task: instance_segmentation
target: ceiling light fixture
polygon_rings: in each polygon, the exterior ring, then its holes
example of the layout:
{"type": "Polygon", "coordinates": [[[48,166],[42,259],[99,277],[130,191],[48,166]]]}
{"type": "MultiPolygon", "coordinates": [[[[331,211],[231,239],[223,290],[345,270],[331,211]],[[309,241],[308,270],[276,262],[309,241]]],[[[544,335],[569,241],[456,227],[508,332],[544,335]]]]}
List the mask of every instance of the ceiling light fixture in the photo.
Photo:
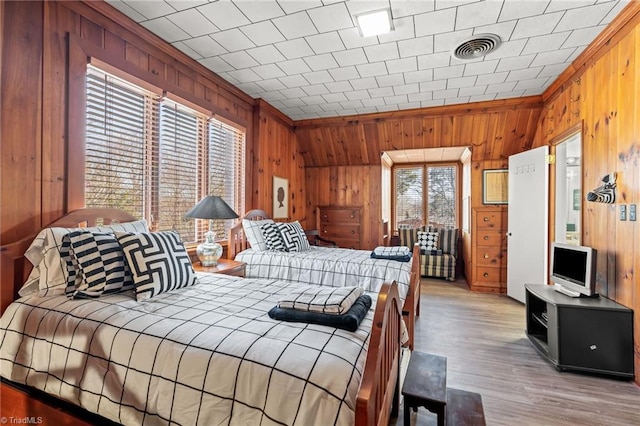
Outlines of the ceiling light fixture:
{"type": "Polygon", "coordinates": [[[387,33],[393,30],[390,11],[388,8],[380,10],[363,13],[355,16],[356,21],[360,30],[361,36],[366,37],[373,36],[387,33]]]}

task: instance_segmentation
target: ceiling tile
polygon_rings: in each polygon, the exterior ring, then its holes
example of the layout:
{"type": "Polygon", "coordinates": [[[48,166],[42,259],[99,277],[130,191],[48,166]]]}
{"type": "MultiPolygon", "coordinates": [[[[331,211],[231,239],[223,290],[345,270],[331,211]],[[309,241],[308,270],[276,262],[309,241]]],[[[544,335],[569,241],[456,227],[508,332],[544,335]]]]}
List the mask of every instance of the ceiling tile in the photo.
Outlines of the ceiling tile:
{"type": "Polygon", "coordinates": [[[561,64],[549,65],[544,66],[541,72],[539,73],[538,77],[556,77],[563,72],[566,68],[566,64],[562,63],[561,64]]]}
{"type": "Polygon", "coordinates": [[[341,104],[342,108],[347,109],[354,109],[363,107],[362,102],[359,100],[351,100],[353,101],[349,101],[341,102],[341,104]]]}
{"type": "Polygon", "coordinates": [[[449,52],[459,45],[462,41],[468,38],[472,35],[472,30],[468,29],[458,31],[441,34],[434,35],[434,52],[442,52],[446,51],[449,52]]]}
{"type": "Polygon", "coordinates": [[[304,60],[300,59],[295,59],[287,61],[281,61],[277,64],[285,73],[289,75],[298,74],[311,71],[311,70],[304,60]]]}
{"type": "Polygon", "coordinates": [[[484,61],[466,64],[463,75],[467,76],[492,73],[495,71],[498,64],[498,60],[490,60],[488,61],[484,61]]]}
{"type": "Polygon", "coordinates": [[[600,23],[600,24],[605,25],[610,23],[627,5],[630,0],[621,0],[623,1],[616,2],[615,6],[612,9],[603,19],[600,23]]]}
{"type": "Polygon", "coordinates": [[[258,22],[278,17],[284,15],[285,13],[276,1],[261,0],[257,1],[236,0],[234,3],[252,22],[258,22]]]}
{"type": "Polygon", "coordinates": [[[217,42],[226,49],[231,52],[237,51],[250,48],[255,47],[255,44],[248,38],[238,29],[232,29],[215,33],[210,36],[217,42]]]}
{"type": "Polygon", "coordinates": [[[278,67],[284,62],[288,62],[282,54],[272,45],[265,46],[249,49],[246,52],[254,58],[258,62],[261,64],[277,63],[278,67]]]}
{"type": "Polygon", "coordinates": [[[335,81],[330,74],[325,70],[320,71],[315,71],[303,74],[303,76],[309,83],[314,84],[327,83],[335,81]]]}
{"type": "Polygon", "coordinates": [[[516,85],[515,90],[531,89],[536,88],[543,88],[547,82],[548,81],[548,77],[543,77],[545,78],[541,78],[526,80],[520,80],[516,85]]]}
{"type": "Polygon", "coordinates": [[[345,49],[342,41],[337,32],[331,32],[327,33],[304,37],[316,54],[320,54],[333,52],[345,49]]]}
{"type": "Polygon", "coordinates": [[[376,36],[368,37],[362,37],[358,29],[354,27],[349,29],[339,30],[338,32],[346,48],[349,49],[366,46],[378,44],[378,40],[376,36]]]}
{"type": "Polygon", "coordinates": [[[360,64],[368,62],[363,49],[361,48],[356,48],[354,49],[344,50],[332,53],[335,59],[339,66],[344,67],[352,65],[360,64]]]}
{"type": "Polygon", "coordinates": [[[204,57],[216,56],[222,54],[229,52],[218,43],[209,36],[201,36],[203,37],[198,37],[184,40],[183,43],[193,50],[198,53],[204,57]]]}
{"type": "Polygon", "coordinates": [[[458,95],[458,89],[446,89],[448,90],[433,91],[433,99],[444,99],[448,98],[457,97],[458,95]]]}
{"type": "Polygon", "coordinates": [[[416,15],[414,17],[416,37],[447,32],[455,30],[455,23],[456,9],[452,8],[416,15]]]}
{"type": "Polygon", "coordinates": [[[417,65],[417,57],[410,57],[410,58],[391,60],[386,61],[386,65],[389,73],[391,74],[416,71],[418,70],[417,65]]]}
{"type": "Polygon", "coordinates": [[[347,92],[353,90],[353,89],[349,82],[347,81],[340,81],[342,82],[326,83],[325,85],[329,92],[334,93],[340,93],[347,92]]]}
{"type": "Polygon", "coordinates": [[[562,12],[553,13],[531,17],[518,20],[518,22],[510,39],[513,40],[542,35],[549,34],[555,29],[563,14],[562,12]]]}
{"type": "Polygon", "coordinates": [[[499,63],[496,69],[497,72],[515,70],[527,68],[536,57],[535,53],[530,55],[503,59],[500,59],[499,63]]]}
{"type": "Polygon", "coordinates": [[[276,91],[264,93],[262,96],[262,98],[270,102],[273,102],[281,100],[287,98],[281,92],[276,90],[276,91]]]}
{"type": "Polygon", "coordinates": [[[398,106],[397,104],[394,104],[390,105],[386,105],[377,107],[378,112],[385,112],[392,111],[396,111],[398,110],[398,106]]]}
{"type": "Polygon", "coordinates": [[[359,74],[354,65],[349,67],[337,68],[329,70],[329,74],[330,73],[334,80],[338,81],[349,80],[359,78],[359,74]]]}
{"type": "Polygon", "coordinates": [[[321,7],[323,3],[319,0],[298,0],[294,1],[288,0],[279,0],[278,2],[281,8],[288,14],[290,14],[312,8],[321,7]]]}
{"type": "Polygon", "coordinates": [[[497,73],[485,74],[477,76],[476,85],[486,85],[490,84],[503,83],[506,79],[508,75],[508,72],[495,72],[497,73]]]}
{"type": "Polygon", "coordinates": [[[328,94],[322,95],[324,99],[328,102],[334,102],[347,101],[346,95],[345,97],[343,93],[330,93],[332,94],[328,94]]]}
{"type": "Polygon", "coordinates": [[[385,102],[387,105],[403,103],[409,102],[408,101],[407,95],[396,95],[392,96],[388,96],[384,97],[385,102]]]}
{"type": "Polygon", "coordinates": [[[442,68],[438,68],[434,69],[434,79],[437,80],[451,78],[462,77],[464,70],[464,65],[457,65],[455,66],[451,66],[442,68]]]}
{"type": "Polygon", "coordinates": [[[474,35],[486,33],[495,34],[499,36],[503,42],[509,40],[518,21],[509,21],[507,22],[502,22],[494,24],[482,26],[477,27],[472,30],[474,35]]]}
{"type": "Polygon", "coordinates": [[[217,57],[212,57],[198,60],[198,62],[217,73],[222,73],[222,72],[234,70],[234,68],[219,57],[215,56],[217,57]]]}
{"type": "Polygon", "coordinates": [[[494,100],[496,98],[496,94],[484,94],[486,95],[482,95],[472,96],[470,98],[470,102],[481,102],[494,100]]]}
{"type": "Polygon", "coordinates": [[[307,12],[319,32],[321,33],[343,29],[352,28],[354,25],[348,10],[344,3],[337,3],[333,5],[308,10],[307,12]]]}
{"type": "Polygon", "coordinates": [[[536,1],[507,1],[503,3],[499,18],[501,22],[534,16],[543,14],[549,3],[547,0],[538,0],[536,1]]]}
{"type": "Polygon", "coordinates": [[[212,33],[219,30],[212,22],[207,19],[196,9],[188,9],[168,16],[168,19],[181,28],[192,37],[196,37],[212,33]]]}
{"type": "Polygon", "coordinates": [[[429,35],[409,40],[398,41],[398,46],[400,57],[407,57],[433,53],[433,36],[429,35]]]}
{"type": "Polygon", "coordinates": [[[424,70],[404,73],[405,83],[418,83],[426,81],[433,81],[433,69],[426,69],[424,70]]]}
{"type": "Polygon", "coordinates": [[[310,35],[317,34],[318,32],[306,12],[299,12],[297,13],[277,18],[272,21],[284,36],[289,40],[310,35]]]}
{"type": "Polygon", "coordinates": [[[345,96],[350,100],[359,100],[366,99],[370,98],[369,92],[366,90],[355,90],[357,91],[344,92],[345,96]]]}
{"type": "Polygon", "coordinates": [[[329,93],[329,91],[325,85],[323,84],[318,84],[316,85],[312,85],[304,87],[304,91],[308,96],[321,95],[329,93]]]}
{"type": "Polygon", "coordinates": [[[582,46],[586,46],[592,42],[600,32],[604,30],[605,26],[599,26],[597,27],[591,27],[572,31],[571,33],[562,46],[562,48],[577,47],[582,46]]]}
{"type": "Polygon", "coordinates": [[[374,107],[382,105],[385,105],[384,99],[381,97],[378,98],[366,99],[364,99],[361,101],[364,107],[374,107]]]}
{"type": "Polygon", "coordinates": [[[284,36],[280,32],[273,24],[270,20],[249,25],[242,27],[241,30],[255,45],[260,46],[279,42],[285,40],[284,36]]]}
{"type": "Polygon", "coordinates": [[[506,83],[492,84],[488,85],[485,93],[489,94],[490,93],[495,93],[511,91],[515,87],[516,83],[514,82],[504,82],[506,83]]]}
{"type": "Polygon", "coordinates": [[[449,97],[445,99],[445,105],[451,105],[468,103],[469,101],[469,97],[449,97]]]}
{"type": "Polygon", "coordinates": [[[226,54],[219,56],[232,66],[237,69],[247,68],[252,67],[259,65],[253,58],[244,51],[235,52],[226,54]]]}
{"type": "Polygon", "coordinates": [[[320,104],[325,102],[324,98],[321,96],[318,95],[314,96],[309,96],[301,97],[300,99],[308,105],[315,105],[320,104]]]}
{"type": "Polygon", "coordinates": [[[505,80],[505,82],[524,80],[535,79],[539,74],[542,71],[543,67],[532,67],[534,68],[529,68],[518,70],[510,71],[509,74],[505,80]]]}
{"type": "Polygon", "coordinates": [[[511,90],[513,91],[504,92],[500,92],[496,95],[498,99],[510,98],[514,98],[522,96],[524,94],[524,90],[511,90]]]}
{"type": "Polygon", "coordinates": [[[254,72],[250,69],[245,69],[234,71],[229,71],[228,74],[235,78],[240,82],[254,82],[262,79],[254,72]]]}
{"type": "Polygon", "coordinates": [[[158,35],[160,37],[169,42],[173,42],[185,39],[189,37],[183,30],[165,17],[158,18],[147,21],[141,23],[141,25],[158,35]]]}
{"type": "Polygon", "coordinates": [[[447,84],[447,89],[455,89],[471,87],[475,84],[477,77],[475,76],[468,76],[470,77],[449,78],[447,84]]]}
{"type": "Polygon", "coordinates": [[[552,12],[569,10],[575,8],[586,7],[590,6],[594,4],[594,0],[554,0],[549,3],[545,13],[550,13],[552,12]]]}
{"type": "Polygon", "coordinates": [[[250,82],[252,83],[240,83],[236,86],[246,93],[252,95],[263,91],[256,83],[250,82]]]}
{"type": "Polygon", "coordinates": [[[385,87],[399,85],[404,85],[405,83],[404,79],[404,75],[400,73],[400,74],[385,75],[376,77],[377,82],[379,87],[385,87]]]}
{"type": "MultiPolygon", "coordinates": [[[[253,71],[257,73],[262,79],[275,79],[279,77],[285,76],[285,74],[277,65],[273,64],[269,64],[265,65],[256,66],[252,67],[253,71]]],[[[271,90],[275,90],[278,88],[273,88],[271,90]]]]}
{"type": "Polygon", "coordinates": [[[177,10],[181,10],[190,9],[208,3],[208,0],[166,0],[164,1],[177,10]]]}
{"type": "Polygon", "coordinates": [[[434,0],[409,1],[405,0],[391,0],[391,7],[393,16],[397,18],[401,17],[414,15],[432,11],[434,10],[434,0]]]}
{"type": "Polygon", "coordinates": [[[412,84],[397,85],[393,87],[394,92],[396,95],[405,94],[418,93],[419,91],[419,84],[417,83],[410,83],[412,84]]]}
{"type": "Polygon", "coordinates": [[[375,62],[377,63],[365,64],[357,65],[356,67],[361,77],[371,77],[385,75],[387,74],[387,70],[384,62],[375,62]]]}
{"type": "Polygon", "coordinates": [[[381,44],[372,46],[368,46],[364,48],[365,53],[367,57],[370,62],[376,62],[383,61],[391,59],[398,59],[399,55],[397,43],[393,42],[391,43],[381,44]]]}
{"type": "Polygon", "coordinates": [[[415,36],[415,33],[413,17],[405,17],[407,18],[393,19],[393,31],[378,36],[380,43],[386,43],[394,41],[404,40],[411,39],[415,36]]]}
{"type": "Polygon", "coordinates": [[[259,81],[255,83],[260,86],[263,90],[268,91],[272,91],[286,88],[286,86],[276,78],[272,79],[265,80],[259,81]]]}
{"type": "Polygon", "coordinates": [[[487,87],[486,85],[480,85],[482,86],[475,85],[477,86],[469,87],[464,87],[459,89],[458,97],[459,96],[471,96],[482,95],[484,94],[487,87]]]}
{"type": "Polygon", "coordinates": [[[384,87],[380,88],[376,88],[368,89],[369,93],[372,98],[379,98],[385,96],[393,96],[394,92],[392,87],[384,87]]]}
{"type": "Polygon", "coordinates": [[[418,56],[418,68],[421,70],[447,66],[450,64],[451,55],[447,52],[442,52],[428,55],[424,55],[418,56]]]}
{"type": "Polygon", "coordinates": [[[553,32],[558,32],[594,26],[599,25],[600,23],[613,7],[613,2],[608,2],[606,3],[598,4],[591,6],[567,11],[562,18],[553,32]]]}
{"type": "Polygon", "coordinates": [[[366,77],[368,78],[353,79],[348,81],[355,90],[361,90],[365,89],[376,88],[378,87],[376,79],[373,77],[366,77]]]}
{"type": "Polygon", "coordinates": [[[126,15],[130,18],[137,22],[145,21],[147,18],[135,9],[134,9],[123,1],[119,0],[104,0],[112,6],[126,15]]]}
{"type": "Polygon", "coordinates": [[[325,69],[337,68],[338,66],[334,58],[331,54],[324,54],[320,55],[310,56],[303,59],[312,70],[316,71],[320,70],[325,69]]]}
{"type": "Polygon", "coordinates": [[[528,39],[527,43],[521,53],[524,55],[533,53],[537,53],[551,51],[559,49],[571,34],[568,32],[561,32],[563,33],[552,34],[534,37],[528,39]]]}
{"type": "MultiPolygon", "coordinates": [[[[385,9],[389,9],[389,0],[368,0],[366,1],[347,1],[346,4],[348,11],[351,16],[359,15],[368,12],[380,10],[385,9]]],[[[354,21],[355,24],[355,18],[354,21]]]]}
{"type": "Polygon", "coordinates": [[[494,1],[485,1],[487,2],[475,3],[458,7],[457,11],[455,29],[457,30],[471,28],[478,26],[489,25],[497,22],[502,8],[502,2],[494,1]]]}
{"type": "Polygon", "coordinates": [[[446,89],[446,80],[439,80],[435,81],[423,82],[419,83],[421,92],[431,92],[437,90],[442,90],[446,89]]]}
{"type": "Polygon", "coordinates": [[[293,59],[313,55],[314,53],[305,40],[301,38],[293,40],[278,43],[274,45],[287,59],[293,59]]]}
{"type": "Polygon", "coordinates": [[[179,41],[180,42],[175,42],[171,44],[178,49],[192,58],[198,60],[198,59],[202,59],[202,55],[192,49],[183,42],[179,41]]]}
{"type": "Polygon", "coordinates": [[[143,16],[147,19],[153,19],[170,14],[176,11],[168,4],[163,1],[143,0],[128,0],[124,2],[124,3],[139,14],[143,16]]]}
{"type": "Polygon", "coordinates": [[[332,102],[327,102],[326,104],[322,105],[321,106],[322,109],[326,111],[337,111],[341,110],[341,106],[339,102],[335,102],[331,103],[332,102]]]}
{"type": "Polygon", "coordinates": [[[279,92],[286,96],[288,98],[302,97],[307,95],[305,90],[299,87],[295,87],[297,88],[283,89],[279,90],[279,92]]]}
{"type": "Polygon", "coordinates": [[[217,2],[197,7],[197,8],[202,14],[219,28],[224,30],[251,23],[240,10],[230,1],[220,1],[217,2]]]}
{"type": "Polygon", "coordinates": [[[293,75],[291,76],[287,76],[279,78],[279,79],[283,84],[289,88],[293,88],[297,87],[306,86],[309,84],[302,76],[303,75],[293,75]]]}
{"type": "Polygon", "coordinates": [[[572,48],[568,48],[552,52],[546,52],[537,54],[536,57],[531,64],[532,67],[556,64],[566,62],[569,56],[576,49],[572,48]]]}

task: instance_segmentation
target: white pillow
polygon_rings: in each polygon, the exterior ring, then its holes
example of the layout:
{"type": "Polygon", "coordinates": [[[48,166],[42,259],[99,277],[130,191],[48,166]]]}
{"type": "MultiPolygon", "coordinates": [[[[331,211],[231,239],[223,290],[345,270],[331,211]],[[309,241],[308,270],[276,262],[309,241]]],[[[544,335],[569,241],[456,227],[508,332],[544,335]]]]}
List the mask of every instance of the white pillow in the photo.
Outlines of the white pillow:
{"type": "Polygon", "coordinates": [[[270,219],[260,220],[251,220],[243,219],[242,224],[247,240],[253,249],[259,251],[267,251],[267,246],[264,237],[261,230],[261,225],[267,223],[274,223],[274,221],[270,219]]]}
{"type": "Polygon", "coordinates": [[[56,227],[43,229],[36,237],[24,255],[34,266],[26,282],[19,291],[20,296],[31,294],[40,290],[40,296],[63,295],[67,284],[68,274],[66,262],[61,258],[60,253],[63,237],[71,231],[83,231],[104,233],[125,232],[148,232],[147,222],[143,219],[138,221],[114,224],[88,228],[64,228],[56,227]]]}

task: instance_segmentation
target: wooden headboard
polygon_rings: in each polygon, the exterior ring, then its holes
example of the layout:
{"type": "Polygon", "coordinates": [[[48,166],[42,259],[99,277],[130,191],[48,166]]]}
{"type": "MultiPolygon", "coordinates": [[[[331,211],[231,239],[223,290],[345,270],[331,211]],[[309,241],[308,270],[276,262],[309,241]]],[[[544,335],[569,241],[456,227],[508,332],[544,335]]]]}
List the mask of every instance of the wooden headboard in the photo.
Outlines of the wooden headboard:
{"type": "MultiPolygon", "coordinates": [[[[242,224],[242,220],[240,220],[235,226],[231,228],[229,232],[228,249],[228,253],[227,257],[230,259],[234,259],[236,254],[250,247],[246,238],[242,224]]],[[[251,220],[256,220],[271,219],[269,215],[263,210],[255,209],[247,212],[241,219],[251,220]]]]}
{"type": "MultiPolygon", "coordinates": [[[[0,268],[1,272],[0,291],[0,313],[3,313],[7,306],[18,297],[18,292],[28,276],[32,268],[31,263],[23,257],[25,252],[39,232],[18,241],[0,247],[0,268]]],[[[45,227],[62,227],[69,228],[97,226],[134,221],[136,218],[122,210],[110,208],[86,208],[73,211],[63,216],[45,227]]]]}

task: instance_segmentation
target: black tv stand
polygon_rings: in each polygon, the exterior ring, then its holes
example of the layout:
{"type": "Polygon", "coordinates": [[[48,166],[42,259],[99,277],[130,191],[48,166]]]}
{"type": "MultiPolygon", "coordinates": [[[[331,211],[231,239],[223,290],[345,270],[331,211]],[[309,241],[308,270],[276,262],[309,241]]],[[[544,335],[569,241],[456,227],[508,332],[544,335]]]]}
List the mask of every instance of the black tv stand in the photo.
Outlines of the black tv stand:
{"type": "Polygon", "coordinates": [[[573,298],[560,293],[553,286],[526,284],[526,334],[538,352],[559,370],[572,370],[613,376],[628,379],[634,379],[633,340],[633,311],[609,299],[602,297],[573,298]]]}

